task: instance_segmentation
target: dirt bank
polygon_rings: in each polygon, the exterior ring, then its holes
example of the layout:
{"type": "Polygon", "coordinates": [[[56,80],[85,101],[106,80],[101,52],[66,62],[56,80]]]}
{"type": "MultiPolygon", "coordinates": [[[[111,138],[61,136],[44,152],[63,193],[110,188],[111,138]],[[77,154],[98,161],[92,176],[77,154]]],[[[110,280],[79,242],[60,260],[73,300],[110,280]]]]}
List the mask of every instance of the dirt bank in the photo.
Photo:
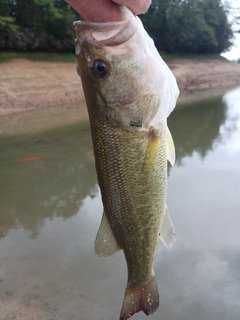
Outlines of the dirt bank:
{"type": "Polygon", "coordinates": [[[214,60],[208,59],[200,61],[196,60],[184,59],[176,59],[169,64],[169,66],[173,72],[176,77],[181,93],[185,93],[183,92],[186,91],[192,92],[211,88],[226,87],[236,86],[240,84],[240,64],[226,60],[214,60]]]}
{"type": "MultiPolygon", "coordinates": [[[[41,128],[46,126],[48,122],[65,123],[71,122],[78,119],[86,119],[87,115],[84,100],[80,79],[76,72],[76,63],[54,62],[37,62],[20,59],[0,64],[0,116],[2,116],[0,122],[0,134],[15,131],[18,126],[19,132],[26,131],[26,123],[20,122],[24,119],[30,119],[35,118],[41,128]],[[32,111],[29,113],[22,114],[22,111],[32,111]],[[23,128],[20,131],[19,126],[23,128]]],[[[199,91],[211,88],[218,89],[224,87],[232,87],[240,85],[240,64],[223,60],[205,60],[201,61],[184,59],[177,59],[171,61],[169,65],[176,77],[181,93],[180,99],[184,99],[199,91]]],[[[33,131],[38,125],[31,126],[33,131]]]]}

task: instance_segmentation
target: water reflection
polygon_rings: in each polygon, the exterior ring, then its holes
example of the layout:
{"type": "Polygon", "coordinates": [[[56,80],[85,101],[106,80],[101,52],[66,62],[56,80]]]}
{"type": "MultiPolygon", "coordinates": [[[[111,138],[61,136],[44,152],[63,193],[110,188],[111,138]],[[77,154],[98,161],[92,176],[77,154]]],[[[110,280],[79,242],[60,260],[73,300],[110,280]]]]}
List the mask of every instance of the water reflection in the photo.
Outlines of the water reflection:
{"type": "MultiPolygon", "coordinates": [[[[9,229],[21,226],[30,231],[30,237],[36,237],[46,218],[52,219],[57,216],[65,218],[69,218],[78,212],[85,197],[89,195],[93,198],[98,190],[96,176],[94,168],[94,160],[90,135],[89,126],[85,124],[52,131],[30,137],[18,137],[2,140],[0,147],[0,199],[1,203],[0,230],[0,237],[4,237],[9,229]],[[37,161],[22,163],[20,161],[35,155],[45,156],[37,161]]],[[[192,156],[195,151],[203,158],[215,147],[236,130],[237,115],[233,107],[229,107],[231,96],[226,95],[224,99],[220,98],[210,100],[206,100],[196,103],[178,107],[169,118],[169,126],[174,139],[176,150],[176,164],[181,166],[183,157],[192,156]]]]}
{"type": "Polygon", "coordinates": [[[183,158],[187,156],[191,156],[195,150],[203,159],[219,142],[220,144],[222,137],[220,134],[220,128],[226,121],[226,106],[223,102],[221,97],[218,98],[205,100],[189,104],[185,106],[181,106],[174,111],[169,118],[168,123],[174,139],[176,151],[176,160],[178,165],[180,165],[183,158]]]}
{"type": "MultiPolygon", "coordinates": [[[[122,252],[108,258],[99,258],[94,256],[93,243],[101,216],[102,206],[95,173],[90,134],[88,125],[80,125],[51,131],[40,135],[2,139],[0,146],[0,297],[1,312],[0,318],[5,320],[17,318],[21,320],[43,319],[110,320],[117,319],[120,310],[126,281],[126,266],[122,252]],[[34,156],[43,156],[38,162],[25,160],[34,156]]],[[[155,268],[160,294],[160,307],[150,320],[166,319],[177,320],[238,320],[240,307],[239,293],[240,289],[239,267],[240,263],[239,247],[240,203],[239,191],[240,185],[240,119],[240,89],[227,93],[224,97],[195,104],[178,107],[168,121],[176,145],[177,163],[171,170],[169,178],[168,205],[177,233],[175,245],[171,251],[166,250],[160,242],[156,257],[155,268]]],[[[134,316],[134,320],[146,320],[145,316],[141,313],[134,316]]]]}
{"type": "Polygon", "coordinates": [[[236,147],[240,148],[239,130],[240,124],[240,115],[239,111],[240,101],[240,88],[235,88],[237,89],[232,90],[224,95],[223,97],[223,101],[226,106],[227,110],[227,116],[226,120],[220,129],[220,131],[221,135],[225,137],[225,140],[228,140],[227,143],[234,143],[236,147]],[[234,134],[234,137],[232,137],[232,134],[234,134]],[[230,139],[228,139],[231,138],[231,142],[230,139]]]}
{"type": "Polygon", "coordinates": [[[31,231],[31,237],[37,236],[40,228],[43,224],[45,218],[53,219],[56,216],[65,218],[69,218],[78,212],[84,198],[89,195],[93,198],[97,191],[97,185],[96,175],[94,169],[94,163],[88,125],[82,126],[80,125],[58,130],[31,137],[23,137],[11,138],[1,141],[0,154],[0,200],[1,204],[0,227],[0,237],[5,236],[9,229],[24,226],[25,229],[31,231]],[[44,156],[44,158],[37,161],[31,161],[31,156],[44,156]]]}
{"type": "Polygon", "coordinates": [[[236,320],[239,318],[240,303],[239,298],[240,283],[239,272],[239,253],[229,247],[223,247],[221,251],[217,252],[206,249],[202,251],[182,247],[178,250],[173,252],[173,254],[162,255],[161,260],[162,265],[161,284],[167,291],[163,295],[161,311],[160,315],[162,319],[194,320],[210,320],[208,319],[221,320],[227,319],[236,320]],[[174,278],[174,283],[171,279],[174,278]]]}
{"type": "MultiPolygon", "coordinates": [[[[36,237],[45,218],[63,217],[68,218],[76,214],[81,206],[82,201],[88,194],[93,198],[98,191],[89,129],[88,125],[79,125],[30,137],[19,137],[6,139],[0,142],[0,160],[1,220],[0,237],[5,236],[9,229],[21,226],[30,231],[31,237],[36,237]],[[35,155],[43,155],[45,159],[21,164],[21,160],[35,155]]],[[[176,152],[176,164],[181,165],[182,159],[196,152],[203,158],[215,147],[236,130],[237,115],[233,107],[229,108],[228,96],[203,101],[185,106],[178,107],[169,118],[169,126],[175,142],[176,152]]],[[[229,101],[232,101],[230,96],[229,101]]]]}

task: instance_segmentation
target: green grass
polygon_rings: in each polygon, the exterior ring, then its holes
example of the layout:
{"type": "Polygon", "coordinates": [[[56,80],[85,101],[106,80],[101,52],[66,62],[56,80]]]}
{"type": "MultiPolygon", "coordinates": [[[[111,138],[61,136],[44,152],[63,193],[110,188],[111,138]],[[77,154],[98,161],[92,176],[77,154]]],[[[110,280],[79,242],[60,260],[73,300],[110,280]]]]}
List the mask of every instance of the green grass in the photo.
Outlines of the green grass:
{"type": "Polygon", "coordinates": [[[76,57],[74,53],[68,53],[64,54],[60,53],[4,53],[0,52],[0,62],[4,62],[9,61],[15,59],[19,59],[21,58],[36,61],[52,61],[71,62],[76,62],[76,57]]]}
{"type": "MultiPolygon", "coordinates": [[[[76,57],[74,53],[41,53],[35,52],[37,53],[4,53],[0,52],[0,62],[5,62],[10,60],[22,58],[35,61],[53,61],[72,62],[76,62],[76,57]]],[[[228,60],[218,54],[171,54],[161,53],[162,58],[166,61],[169,62],[174,59],[190,59],[199,60],[201,61],[206,59],[219,60],[226,60],[224,61],[228,60]]]]}
{"type": "Polygon", "coordinates": [[[217,60],[227,61],[227,59],[221,56],[219,55],[221,54],[172,54],[160,53],[164,61],[170,61],[174,59],[189,59],[198,60],[200,61],[208,59],[217,60]]]}

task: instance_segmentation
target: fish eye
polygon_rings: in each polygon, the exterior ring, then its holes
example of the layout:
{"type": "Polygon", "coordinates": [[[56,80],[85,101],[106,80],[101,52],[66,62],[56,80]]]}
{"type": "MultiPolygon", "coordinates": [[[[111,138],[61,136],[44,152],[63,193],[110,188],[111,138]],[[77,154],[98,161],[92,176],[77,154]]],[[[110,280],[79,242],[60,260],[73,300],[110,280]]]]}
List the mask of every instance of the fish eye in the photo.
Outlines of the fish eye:
{"type": "Polygon", "coordinates": [[[105,78],[105,77],[108,73],[109,68],[107,63],[104,61],[100,59],[95,59],[97,60],[92,61],[90,65],[90,68],[96,78],[101,79],[105,78]]]}

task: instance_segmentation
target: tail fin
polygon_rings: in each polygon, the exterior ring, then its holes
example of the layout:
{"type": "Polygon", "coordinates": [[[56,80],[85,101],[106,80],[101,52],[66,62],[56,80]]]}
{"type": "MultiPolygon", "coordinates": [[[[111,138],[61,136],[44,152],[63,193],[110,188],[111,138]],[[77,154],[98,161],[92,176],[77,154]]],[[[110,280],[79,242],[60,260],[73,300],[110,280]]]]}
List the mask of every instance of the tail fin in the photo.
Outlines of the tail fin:
{"type": "Polygon", "coordinates": [[[136,313],[143,311],[147,316],[154,313],[157,309],[159,305],[159,295],[157,286],[154,276],[149,282],[139,287],[135,287],[127,286],[124,299],[122,308],[120,316],[120,320],[126,320],[136,313]]]}

